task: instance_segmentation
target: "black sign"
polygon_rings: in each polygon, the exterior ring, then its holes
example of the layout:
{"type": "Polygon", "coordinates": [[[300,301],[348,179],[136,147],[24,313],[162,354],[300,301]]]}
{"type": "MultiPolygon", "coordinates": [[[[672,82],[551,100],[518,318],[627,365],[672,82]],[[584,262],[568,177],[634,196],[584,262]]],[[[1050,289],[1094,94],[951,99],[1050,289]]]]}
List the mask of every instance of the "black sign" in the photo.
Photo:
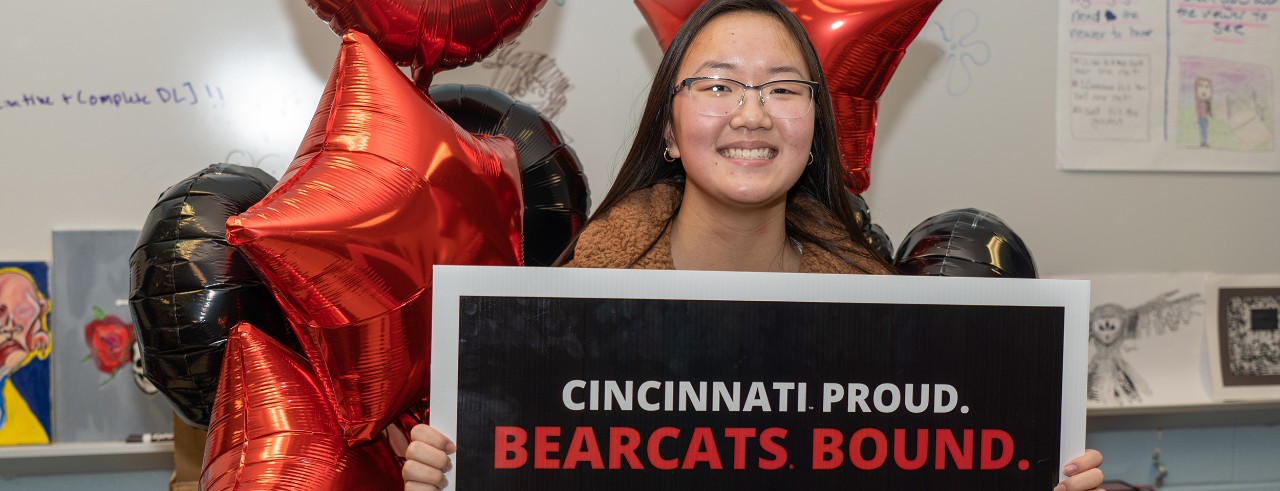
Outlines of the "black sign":
{"type": "Polygon", "coordinates": [[[836,489],[934,490],[938,489],[1050,490],[1059,480],[1064,309],[1060,307],[863,304],[738,301],[489,297],[460,297],[456,481],[471,490],[836,489]]]}

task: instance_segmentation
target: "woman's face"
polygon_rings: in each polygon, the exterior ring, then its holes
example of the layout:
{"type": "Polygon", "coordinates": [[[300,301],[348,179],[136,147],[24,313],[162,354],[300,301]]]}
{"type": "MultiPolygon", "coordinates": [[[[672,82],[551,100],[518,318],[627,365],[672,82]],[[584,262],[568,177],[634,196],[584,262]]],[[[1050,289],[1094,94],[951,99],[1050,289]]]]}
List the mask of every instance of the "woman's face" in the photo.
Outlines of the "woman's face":
{"type": "Polygon", "coordinates": [[[1210,82],[1204,79],[1195,81],[1195,89],[1197,98],[1201,100],[1209,100],[1212,96],[1212,87],[1210,82]]]}
{"type": "MultiPolygon", "coordinates": [[[[748,88],[741,106],[729,116],[706,116],[693,109],[687,89],[675,93],[673,104],[673,122],[666,130],[671,157],[681,158],[687,175],[685,201],[691,198],[710,199],[720,204],[742,207],[762,207],[785,203],[786,194],[798,180],[810,158],[816,108],[801,117],[789,119],[771,117],[760,104],[758,91],[748,88]]],[[[810,72],[797,43],[777,19],[758,13],[737,12],[722,15],[712,20],[695,36],[680,65],[676,83],[690,77],[714,76],[733,79],[749,85],[756,85],[775,80],[811,80],[810,72]]]]}
{"type": "Polygon", "coordinates": [[[32,352],[44,349],[49,343],[48,329],[44,322],[45,305],[35,284],[25,276],[13,273],[0,274],[0,380],[23,366],[32,352]]]}

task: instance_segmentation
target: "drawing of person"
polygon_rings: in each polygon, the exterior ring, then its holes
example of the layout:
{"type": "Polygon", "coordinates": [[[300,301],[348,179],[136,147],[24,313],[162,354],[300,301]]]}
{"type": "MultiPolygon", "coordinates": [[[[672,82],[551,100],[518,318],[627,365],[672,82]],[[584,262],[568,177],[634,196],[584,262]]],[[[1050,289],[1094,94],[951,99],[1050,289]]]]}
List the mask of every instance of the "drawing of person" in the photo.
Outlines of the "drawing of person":
{"type": "Polygon", "coordinates": [[[1125,340],[1129,338],[1136,322],[1135,315],[1119,305],[1113,304],[1104,304],[1093,309],[1090,315],[1090,324],[1089,337],[1092,354],[1090,358],[1088,372],[1088,396],[1089,400],[1113,404],[1140,402],[1143,395],[1150,395],[1150,390],[1137,372],[1124,360],[1122,348],[1125,340]]]}
{"type": "Polygon", "coordinates": [[[1212,115],[1212,97],[1213,93],[1212,82],[1210,79],[1203,77],[1197,77],[1194,82],[1194,97],[1201,147],[1209,147],[1207,138],[1209,119],[1212,115]]]}
{"type": "Polygon", "coordinates": [[[1087,384],[1088,400],[1113,405],[1121,405],[1142,402],[1144,396],[1151,396],[1151,391],[1141,376],[1125,359],[1126,343],[1130,340],[1177,330],[1199,314],[1198,309],[1203,303],[1200,293],[1192,293],[1177,297],[1177,289],[1162,294],[1133,309],[1110,303],[1097,306],[1090,311],[1089,345],[1090,351],[1087,384]]]}
{"type": "Polygon", "coordinates": [[[52,346],[47,323],[48,303],[39,290],[34,279],[26,272],[17,268],[2,268],[0,272],[0,389],[0,444],[50,443],[49,422],[38,417],[28,401],[36,395],[29,392],[38,388],[30,385],[41,385],[46,392],[49,384],[32,384],[22,380],[21,369],[35,362],[44,369],[43,374],[47,378],[47,362],[52,346]]]}

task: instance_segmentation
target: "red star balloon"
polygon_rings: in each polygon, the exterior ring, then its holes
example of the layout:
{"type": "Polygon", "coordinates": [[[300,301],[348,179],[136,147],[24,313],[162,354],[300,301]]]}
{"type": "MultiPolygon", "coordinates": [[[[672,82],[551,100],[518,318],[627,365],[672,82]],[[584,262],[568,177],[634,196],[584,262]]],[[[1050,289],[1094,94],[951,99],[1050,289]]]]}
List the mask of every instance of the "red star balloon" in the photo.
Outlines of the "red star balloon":
{"type": "Polygon", "coordinates": [[[425,88],[430,85],[431,77],[436,73],[476,62],[519,34],[547,0],[307,0],[307,4],[339,34],[354,30],[366,33],[399,65],[412,65],[419,86],[425,88]]]}
{"type": "Polygon", "coordinates": [[[519,265],[522,202],[515,145],[508,138],[472,135],[463,130],[429,101],[365,35],[354,31],[344,36],[337,62],[312,123],[296,157],[274,189],[254,207],[227,220],[227,240],[244,252],[282,305],[351,444],[368,440],[428,393],[430,341],[431,267],[436,264],[519,265]]]}
{"type": "MultiPolygon", "coordinates": [[[[870,182],[869,169],[876,122],[877,101],[911,43],[941,0],[783,0],[805,27],[817,51],[833,102],[846,186],[854,193],[865,191],[870,182]]],[[[701,4],[702,0],[634,0],[665,50],[685,19],[701,4]]]]}
{"type": "Polygon", "coordinates": [[[202,490],[281,489],[403,489],[399,467],[391,447],[383,438],[358,447],[349,447],[319,385],[306,361],[248,323],[239,323],[229,336],[209,432],[200,486],[202,490]]]}

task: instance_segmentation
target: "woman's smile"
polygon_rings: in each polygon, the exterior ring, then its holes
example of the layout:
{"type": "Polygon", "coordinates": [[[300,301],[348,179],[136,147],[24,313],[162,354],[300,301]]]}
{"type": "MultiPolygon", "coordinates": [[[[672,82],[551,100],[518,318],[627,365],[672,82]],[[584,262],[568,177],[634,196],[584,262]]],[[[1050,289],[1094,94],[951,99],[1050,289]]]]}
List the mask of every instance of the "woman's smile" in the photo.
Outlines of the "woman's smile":
{"type": "Polygon", "coordinates": [[[719,154],[724,157],[730,159],[753,160],[772,160],[778,153],[776,149],[766,147],[756,148],[728,147],[719,150],[719,154]]]}

